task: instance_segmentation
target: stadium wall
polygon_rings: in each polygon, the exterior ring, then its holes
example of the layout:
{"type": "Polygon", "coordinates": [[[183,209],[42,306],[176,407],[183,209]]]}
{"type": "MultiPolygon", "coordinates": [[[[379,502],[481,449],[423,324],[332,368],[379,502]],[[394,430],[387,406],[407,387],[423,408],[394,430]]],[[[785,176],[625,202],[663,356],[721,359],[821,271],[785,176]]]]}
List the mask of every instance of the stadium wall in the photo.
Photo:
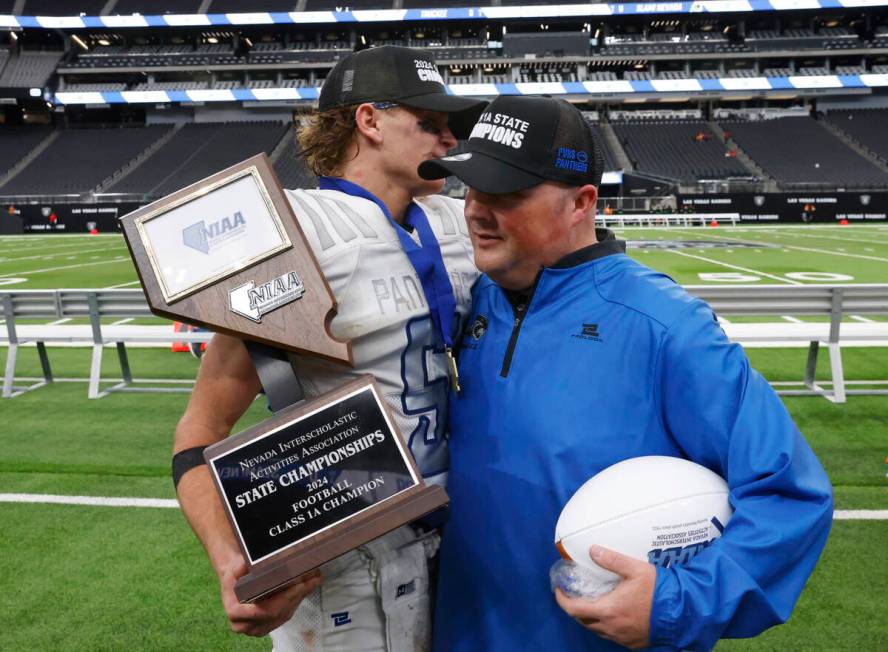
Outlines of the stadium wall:
{"type": "Polygon", "coordinates": [[[750,222],[826,223],[841,220],[858,223],[888,220],[888,192],[820,192],[816,193],[681,194],[677,196],[677,205],[680,212],[707,213],[739,213],[741,221],[750,222]]]}
{"type": "Polygon", "coordinates": [[[13,207],[13,214],[6,209],[0,220],[0,234],[31,233],[45,234],[50,233],[88,233],[94,229],[101,233],[115,233],[120,231],[118,220],[122,216],[137,209],[144,204],[134,203],[64,204],[39,204],[17,205],[13,207]]]}
{"type": "Polygon", "coordinates": [[[12,208],[12,210],[7,210],[1,213],[0,214],[0,235],[11,235],[23,233],[23,221],[17,208],[12,208]]]}
{"type": "MultiPolygon", "coordinates": [[[[676,196],[677,212],[700,213],[738,213],[743,223],[833,223],[840,220],[847,220],[851,223],[888,222],[888,192],[820,192],[816,193],[790,193],[680,194],[676,196]]],[[[143,203],[126,202],[122,203],[29,204],[2,207],[0,215],[0,235],[30,233],[87,233],[94,229],[101,233],[115,233],[120,231],[118,221],[120,217],[141,207],[143,203]]]]}
{"type": "Polygon", "coordinates": [[[819,98],[817,101],[817,109],[823,112],[827,112],[831,110],[848,110],[871,109],[884,109],[888,108],[888,95],[872,95],[870,96],[849,98],[841,97],[831,97],[819,98]]]}
{"type": "Polygon", "coordinates": [[[225,122],[263,122],[270,121],[291,122],[293,109],[291,102],[285,106],[279,107],[270,106],[245,108],[240,106],[214,106],[210,105],[197,107],[172,105],[159,105],[148,108],[145,113],[145,121],[146,125],[157,124],[214,123],[225,122]]]}

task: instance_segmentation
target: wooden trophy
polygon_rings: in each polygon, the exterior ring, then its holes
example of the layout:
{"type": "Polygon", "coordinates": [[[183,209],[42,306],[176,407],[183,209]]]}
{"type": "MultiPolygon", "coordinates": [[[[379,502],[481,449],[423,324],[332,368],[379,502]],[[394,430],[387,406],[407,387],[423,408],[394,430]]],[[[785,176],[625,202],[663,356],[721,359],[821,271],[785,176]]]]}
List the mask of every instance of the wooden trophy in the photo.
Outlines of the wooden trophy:
{"type": "Polygon", "coordinates": [[[250,570],[236,582],[235,591],[241,602],[251,602],[286,586],[316,567],[448,503],[448,497],[442,487],[425,485],[373,377],[364,376],[327,394],[305,402],[287,352],[316,356],[352,365],[350,344],[333,339],[329,331],[336,309],[335,300],[266,155],[260,154],[120,218],[123,230],[152,313],[244,339],[274,412],[270,419],[205,449],[204,455],[250,570]]]}

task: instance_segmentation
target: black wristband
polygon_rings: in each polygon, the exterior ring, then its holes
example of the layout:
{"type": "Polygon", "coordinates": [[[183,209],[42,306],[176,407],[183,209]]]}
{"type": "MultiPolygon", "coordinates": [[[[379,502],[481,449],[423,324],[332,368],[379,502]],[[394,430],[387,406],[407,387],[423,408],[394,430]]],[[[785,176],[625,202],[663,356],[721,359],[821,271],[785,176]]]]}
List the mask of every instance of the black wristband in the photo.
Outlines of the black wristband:
{"type": "Polygon", "coordinates": [[[175,454],[172,459],[172,475],[175,489],[177,487],[182,477],[189,471],[194,468],[206,464],[202,453],[207,446],[198,446],[183,450],[175,454]]]}

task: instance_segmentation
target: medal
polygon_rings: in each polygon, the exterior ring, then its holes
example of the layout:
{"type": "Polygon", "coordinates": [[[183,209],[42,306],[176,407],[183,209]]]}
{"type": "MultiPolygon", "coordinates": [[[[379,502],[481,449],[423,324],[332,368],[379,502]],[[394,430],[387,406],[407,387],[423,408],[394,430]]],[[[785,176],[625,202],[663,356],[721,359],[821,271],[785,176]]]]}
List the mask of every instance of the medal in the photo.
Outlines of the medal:
{"type": "Polygon", "coordinates": [[[445,350],[448,360],[450,374],[451,387],[455,393],[459,393],[460,389],[457,362],[455,358],[451,347],[446,347],[445,350]]]}

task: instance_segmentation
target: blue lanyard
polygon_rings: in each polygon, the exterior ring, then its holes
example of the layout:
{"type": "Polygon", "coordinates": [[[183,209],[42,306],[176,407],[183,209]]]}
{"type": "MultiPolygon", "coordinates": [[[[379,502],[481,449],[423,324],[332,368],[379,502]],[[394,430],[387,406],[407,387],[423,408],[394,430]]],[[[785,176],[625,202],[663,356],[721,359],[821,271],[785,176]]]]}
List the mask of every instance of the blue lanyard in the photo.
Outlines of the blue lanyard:
{"type": "Polygon", "coordinates": [[[385,204],[374,195],[360,186],[344,179],[321,176],[319,180],[319,188],[325,190],[335,190],[372,201],[380,208],[393,227],[399,238],[402,248],[418,275],[433,323],[442,336],[448,354],[452,355],[453,336],[456,313],[456,303],[452,287],[443,260],[439,245],[427,217],[421,207],[414,202],[409,205],[405,222],[416,230],[421,244],[417,244],[404,228],[393,219],[385,204]]]}

